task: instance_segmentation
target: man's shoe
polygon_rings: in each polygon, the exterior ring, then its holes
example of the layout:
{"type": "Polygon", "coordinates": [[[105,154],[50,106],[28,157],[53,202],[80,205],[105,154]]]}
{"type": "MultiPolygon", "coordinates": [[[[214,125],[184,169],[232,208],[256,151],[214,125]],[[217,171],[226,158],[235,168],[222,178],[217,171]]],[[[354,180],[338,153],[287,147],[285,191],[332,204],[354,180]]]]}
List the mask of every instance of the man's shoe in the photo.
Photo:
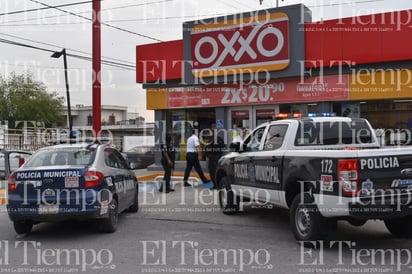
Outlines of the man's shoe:
{"type": "Polygon", "coordinates": [[[173,189],[166,189],[166,193],[172,192],[176,191],[173,189]]]}
{"type": "Polygon", "coordinates": [[[184,184],[184,188],[185,187],[191,186],[191,184],[185,182],[184,184]]]}

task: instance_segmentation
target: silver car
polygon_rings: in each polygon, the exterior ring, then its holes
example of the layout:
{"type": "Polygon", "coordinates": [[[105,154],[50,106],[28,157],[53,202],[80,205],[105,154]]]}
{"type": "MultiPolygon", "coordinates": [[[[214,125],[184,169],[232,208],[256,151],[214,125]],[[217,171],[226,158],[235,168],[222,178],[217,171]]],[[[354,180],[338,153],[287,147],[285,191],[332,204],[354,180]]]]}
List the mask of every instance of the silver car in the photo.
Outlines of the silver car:
{"type": "Polygon", "coordinates": [[[138,183],[135,174],[129,167],[127,162],[115,148],[107,144],[82,144],[65,144],[46,147],[39,150],[21,167],[13,172],[8,179],[8,203],[7,207],[10,220],[13,221],[16,233],[23,234],[31,232],[33,225],[40,222],[47,222],[73,219],[77,220],[94,219],[100,230],[104,232],[113,232],[117,229],[118,214],[126,210],[133,212],[138,212],[138,183]]]}

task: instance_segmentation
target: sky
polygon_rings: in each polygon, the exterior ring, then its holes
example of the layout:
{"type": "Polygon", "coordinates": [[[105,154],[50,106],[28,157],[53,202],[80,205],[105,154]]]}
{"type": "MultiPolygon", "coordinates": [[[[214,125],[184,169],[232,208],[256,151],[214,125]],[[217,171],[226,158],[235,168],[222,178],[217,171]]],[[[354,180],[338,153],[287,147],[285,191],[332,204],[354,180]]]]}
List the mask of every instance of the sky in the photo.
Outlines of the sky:
{"type": "MultiPolygon", "coordinates": [[[[101,29],[102,43],[102,59],[122,64],[120,68],[102,64],[102,105],[127,106],[130,113],[137,113],[145,118],[147,122],[153,121],[154,117],[153,111],[146,110],[146,97],[141,85],[136,83],[135,62],[135,47],[139,45],[182,39],[182,22],[275,7],[277,0],[263,0],[262,5],[256,0],[209,0],[205,1],[195,0],[103,0],[101,4],[102,11],[101,17],[104,24],[101,29]]],[[[65,47],[67,54],[91,57],[92,49],[92,27],[90,22],[92,6],[91,1],[79,0],[0,0],[0,41],[11,41],[54,51],[60,51],[65,47]],[[56,6],[64,5],[57,9],[53,8],[43,9],[45,5],[56,6]]],[[[12,73],[30,73],[36,80],[44,83],[49,92],[56,92],[61,96],[66,97],[63,63],[63,59],[50,58],[51,52],[13,45],[0,42],[0,74],[6,78],[12,73]]],[[[408,9],[412,9],[412,0],[360,0],[356,1],[320,0],[297,1],[291,0],[278,0],[278,5],[283,6],[302,3],[312,10],[312,20],[315,21],[408,9]]],[[[92,105],[92,65],[91,61],[68,56],[68,65],[71,105],[92,105]]]]}

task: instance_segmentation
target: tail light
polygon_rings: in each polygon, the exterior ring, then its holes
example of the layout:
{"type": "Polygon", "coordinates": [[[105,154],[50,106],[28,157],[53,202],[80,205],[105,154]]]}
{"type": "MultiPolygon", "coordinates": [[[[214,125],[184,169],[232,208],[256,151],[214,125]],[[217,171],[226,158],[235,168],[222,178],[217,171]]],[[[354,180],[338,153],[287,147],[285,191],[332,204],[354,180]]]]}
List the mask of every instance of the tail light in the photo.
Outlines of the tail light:
{"type": "Polygon", "coordinates": [[[358,160],[354,159],[346,159],[342,160],[338,160],[338,178],[342,191],[343,194],[350,196],[354,196],[357,194],[358,190],[358,160]]]}
{"type": "Polygon", "coordinates": [[[101,184],[103,180],[104,176],[101,172],[95,171],[87,171],[83,176],[85,181],[84,186],[84,188],[90,188],[95,187],[101,184]]]}
{"type": "Polygon", "coordinates": [[[10,174],[8,178],[8,190],[11,191],[15,191],[16,189],[15,176],[14,174],[10,174]]]}

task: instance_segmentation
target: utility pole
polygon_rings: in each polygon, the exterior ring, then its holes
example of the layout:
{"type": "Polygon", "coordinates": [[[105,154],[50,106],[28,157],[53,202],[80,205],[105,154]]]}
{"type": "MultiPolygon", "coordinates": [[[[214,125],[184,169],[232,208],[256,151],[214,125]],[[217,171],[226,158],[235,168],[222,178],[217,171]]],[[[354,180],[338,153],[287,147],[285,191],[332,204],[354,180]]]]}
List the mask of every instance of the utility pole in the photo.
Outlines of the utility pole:
{"type": "Polygon", "coordinates": [[[69,89],[68,71],[67,60],[66,50],[65,47],[62,51],[58,52],[54,52],[51,56],[53,58],[59,58],[63,55],[64,70],[65,82],[66,89],[67,103],[67,110],[68,116],[67,121],[69,129],[69,140],[73,142],[74,137],[73,132],[73,122],[71,112],[70,94],[69,89]]]}
{"type": "MultiPolygon", "coordinates": [[[[280,7],[279,6],[279,3],[278,2],[279,0],[276,0],[276,8],[280,7]]],[[[263,0],[259,0],[260,4],[261,6],[263,2],[263,0]]],[[[281,0],[283,1],[285,0],[281,0]]]]}
{"type": "MultiPolygon", "coordinates": [[[[280,7],[279,6],[279,0],[276,0],[276,8],[280,7]]],[[[285,0],[280,0],[283,2],[285,0]]]]}
{"type": "Polygon", "coordinates": [[[101,131],[101,13],[101,0],[93,0],[92,7],[93,7],[92,26],[92,42],[93,74],[93,81],[92,86],[93,92],[92,97],[92,124],[94,137],[100,137],[101,131]]]}

